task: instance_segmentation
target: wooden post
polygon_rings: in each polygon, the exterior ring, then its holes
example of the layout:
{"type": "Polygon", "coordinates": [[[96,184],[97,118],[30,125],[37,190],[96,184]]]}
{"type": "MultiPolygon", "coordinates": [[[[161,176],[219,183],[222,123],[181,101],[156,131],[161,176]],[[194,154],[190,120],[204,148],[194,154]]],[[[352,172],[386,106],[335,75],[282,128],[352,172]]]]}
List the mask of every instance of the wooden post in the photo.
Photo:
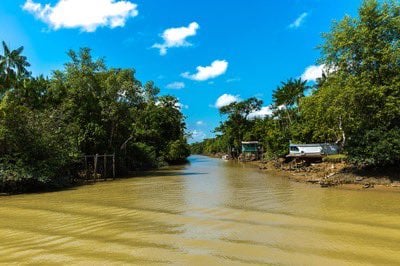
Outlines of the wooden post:
{"type": "Polygon", "coordinates": [[[261,146],[261,161],[264,162],[264,148],[265,147],[261,146]]]}
{"type": "Polygon", "coordinates": [[[113,160],[112,158],[113,166],[113,179],[115,179],[115,152],[112,156],[113,160]]]}
{"type": "Polygon", "coordinates": [[[96,154],[94,158],[94,179],[96,182],[97,178],[97,168],[98,158],[98,154],[96,154]]]}
{"type": "Polygon", "coordinates": [[[104,180],[108,179],[107,178],[107,156],[108,155],[104,154],[104,170],[103,168],[104,172],[104,180]]]}
{"type": "Polygon", "coordinates": [[[85,156],[85,177],[86,181],[88,178],[88,174],[89,170],[88,172],[87,156],[85,154],[84,158],[85,156]]]}

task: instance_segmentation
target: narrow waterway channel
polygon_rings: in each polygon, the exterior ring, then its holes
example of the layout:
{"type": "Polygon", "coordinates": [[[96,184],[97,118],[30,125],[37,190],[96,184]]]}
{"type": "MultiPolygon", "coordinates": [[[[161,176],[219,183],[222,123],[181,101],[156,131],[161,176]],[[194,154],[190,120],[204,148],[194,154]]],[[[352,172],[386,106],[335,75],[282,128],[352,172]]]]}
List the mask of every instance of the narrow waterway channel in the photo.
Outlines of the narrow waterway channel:
{"type": "Polygon", "coordinates": [[[0,263],[65,264],[131,264],[162,263],[206,265],[215,264],[227,265],[234,264],[294,264],[311,265],[400,264],[400,193],[369,191],[352,191],[336,189],[325,189],[310,185],[295,183],[281,177],[268,175],[251,166],[200,156],[192,156],[188,165],[160,170],[146,174],[146,176],[94,184],[65,191],[39,194],[19,195],[0,198],[0,263]]]}

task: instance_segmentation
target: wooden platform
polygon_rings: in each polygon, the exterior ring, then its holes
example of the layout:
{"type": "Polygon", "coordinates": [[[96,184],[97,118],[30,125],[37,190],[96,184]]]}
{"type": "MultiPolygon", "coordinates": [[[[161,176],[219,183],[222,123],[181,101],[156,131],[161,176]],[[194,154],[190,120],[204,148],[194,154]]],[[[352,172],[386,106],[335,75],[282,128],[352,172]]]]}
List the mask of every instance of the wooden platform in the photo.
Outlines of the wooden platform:
{"type": "Polygon", "coordinates": [[[288,158],[322,158],[324,155],[320,153],[302,153],[300,154],[289,154],[285,156],[288,158]]]}

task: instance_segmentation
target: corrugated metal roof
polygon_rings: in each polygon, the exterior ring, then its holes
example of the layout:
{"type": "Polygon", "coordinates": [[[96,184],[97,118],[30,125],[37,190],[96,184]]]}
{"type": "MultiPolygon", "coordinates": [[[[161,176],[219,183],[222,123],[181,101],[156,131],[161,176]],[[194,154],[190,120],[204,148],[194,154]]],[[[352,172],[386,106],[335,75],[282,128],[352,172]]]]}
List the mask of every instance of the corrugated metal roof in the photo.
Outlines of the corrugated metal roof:
{"type": "Polygon", "coordinates": [[[242,141],[242,144],[257,144],[260,142],[256,141],[242,141]]]}

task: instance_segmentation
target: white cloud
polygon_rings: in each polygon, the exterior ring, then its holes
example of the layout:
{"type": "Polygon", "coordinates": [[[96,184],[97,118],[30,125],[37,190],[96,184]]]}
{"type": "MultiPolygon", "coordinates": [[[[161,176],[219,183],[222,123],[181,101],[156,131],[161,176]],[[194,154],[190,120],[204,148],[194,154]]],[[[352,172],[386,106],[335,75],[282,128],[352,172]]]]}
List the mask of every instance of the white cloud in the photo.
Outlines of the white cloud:
{"type": "Polygon", "coordinates": [[[99,27],[108,27],[112,28],[124,26],[128,18],[137,16],[138,14],[137,5],[128,1],[104,0],[60,0],[53,6],[49,4],[42,5],[41,3],[37,3],[32,0],[26,0],[26,1],[22,8],[32,14],[38,19],[44,22],[54,29],[57,30],[61,28],[79,28],[84,31],[89,32],[93,32],[99,27]]]}
{"type": "MultiPolygon", "coordinates": [[[[189,109],[189,106],[181,103],[180,101],[179,103],[179,97],[178,100],[177,98],[178,102],[176,102],[174,106],[175,108],[180,110],[185,109],[189,109]]],[[[156,101],[155,104],[156,106],[160,106],[162,102],[158,101],[156,101]]]]}
{"type": "Polygon", "coordinates": [[[271,116],[273,114],[273,110],[271,106],[267,106],[263,107],[258,111],[253,112],[249,114],[248,118],[251,119],[259,118],[263,118],[267,116],[271,116]]]}
{"type": "Polygon", "coordinates": [[[228,62],[225,60],[216,60],[212,62],[210,66],[202,67],[204,66],[200,66],[196,67],[197,73],[193,74],[191,74],[188,72],[182,73],[181,76],[192,80],[200,81],[204,81],[210,79],[215,78],[225,73],[228,67],[228,62]]]}
{"type": "Polygon", "coordinates": [[[312,81],[316,81],[316,79],[322,77],[322,73],[325,72],[326,74],[327,70],[327,69],[325,65],[323,64],[321,65],[312,65],[307,67],[301,76],[302,79],[305,80],[312,81]]]}
{"type": "Polygon", "coordinates": [[[167,85],[166,84],[166,88],[171,89],[179,89],[177,90],[185,88],[185,83],[181,82],[173,82],[171,83],[167,85]]]}
{"type": "Polygon", "coordinates": [[[195,130],[191,131],[191,139],[196,142],[199,141],[201,141],[207,137],[205,133],[203,131],[199,130],[195,130]]]}
{"type": "Polygon", "coordinates": [[[201,126],[205,125],[205,122],[201,120],[200,120],[196,122],[196,125],[201,126]]]}
{"type": "Polygon", "coordinates": [[[227,83],[238,82],[242,80],[239,78],[229,78],[231,79],[227,79],[226,81],[227,83]]]}
{"type": "Polygon", "coordinates": [[[188,27],[170,28],[165,30],[161,36],[165,42],[161,44],[157,43],[152,46],[152,48],[156,48],[160,50],[160,55],[166,55],[167,53],[168,48],[177,47],[185,47],[193,45],[187,41],[186,38],[196,35],[197,31],[200,27],[198,23],[196,22],[191,22],[188,27]]]}
{"type": "Polygon", "coordinates": [[[303,12],[296,20],[289,25],[289,28],[299,28],[302,24],[303,22],[304,24],[305,19],[308,15],[308,13],[307,12],[303,12]]]}
{"type": "Polygon", "coordinates": [[[179,102],[175,104],[175,106],[176,108],[181,110],[184,109],[189,109],[189,106],[181,103],[179,102]]]}
{"type": "Polygon", "coordinates": [[[238,95],[234,96],[236,95],[227,94],[223,94],[217,99],[215,105],[213,105],[217,108],[221,108],[234,102],[239,102],[241,100],[239,96],[238,95]]]}
{"type": "Polygon", "coordinates": [[[283,104],[278,106],[277,105],[277,110],[285,110],[286,108],[287,107],[283,104]]]}

